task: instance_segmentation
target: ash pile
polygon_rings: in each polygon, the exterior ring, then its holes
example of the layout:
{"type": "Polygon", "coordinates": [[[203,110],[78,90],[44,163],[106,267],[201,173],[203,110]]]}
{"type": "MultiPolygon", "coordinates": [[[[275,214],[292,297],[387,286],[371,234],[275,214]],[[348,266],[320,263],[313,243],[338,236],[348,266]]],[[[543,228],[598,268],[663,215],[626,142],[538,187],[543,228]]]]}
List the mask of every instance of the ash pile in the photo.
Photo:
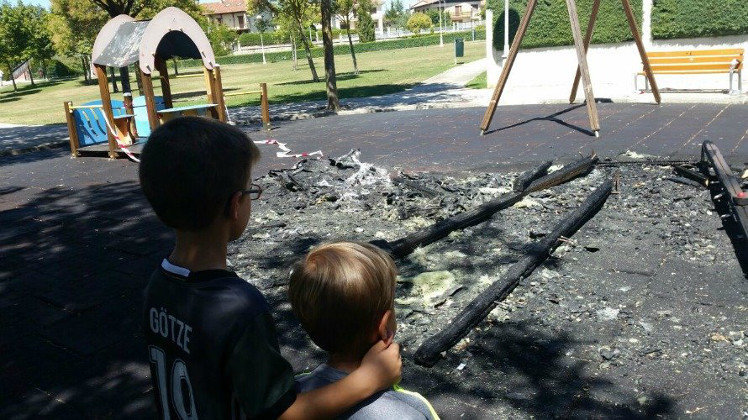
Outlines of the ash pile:
{"type": "MultiPolygon", "coordinates": [[[[590,172],[562,184],[525,195],[483,222],[451,232],[441,240],[417,248],[396,261],[400,272],[396,296],[397,338],[404,348],[404,383],[427,396],[443,418],[618,417],[683,416],[693,414],[715,418],[737,418],[748,412],[746,352],[746,284],[728,238],[724,235],[708,191],[688,183],[674,182],[673,167],[644,164],[615,167],[595,166],[590,172]],[[479,322],[439,355],[434,367],[416,365],[416,350],[453,321],[458,314],[534,250],[534,246],[552,232],[556,223],[581,205],[602,183],[615,178],[617,187],[599,212],[570,237],[562,237],[560,246],[479,322]]],[[[406,173],[368,165],[356,150],[336,159],[302,160],[292,169],[272,172],[256,181],[264,188],[263,199],[253,203],[253,220],[244,236],[229,246],[229,259],[238,273],[260,288],[275,308],[283,350],[300,372],[314,367],[322,357],[290,314],[286,296],[289,266],[315,245],[333,240],[357,240],[392,245],[412,234],[514,192],[519,173],[406,173]]],[[[548,174],[564,169],[561,164],[547,167],[548,174]]]]}

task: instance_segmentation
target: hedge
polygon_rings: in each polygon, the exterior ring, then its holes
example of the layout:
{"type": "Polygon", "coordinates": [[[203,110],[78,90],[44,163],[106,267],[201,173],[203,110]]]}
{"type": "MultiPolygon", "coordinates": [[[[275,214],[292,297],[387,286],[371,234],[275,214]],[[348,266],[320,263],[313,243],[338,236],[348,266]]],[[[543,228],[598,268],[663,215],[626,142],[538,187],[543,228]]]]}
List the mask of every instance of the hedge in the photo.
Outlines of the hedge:
{"type": "MultiPolygon", "coordinates": [[[[526,48],[573,45],[573,38],[571,32],[568,13],[565,1],[557,0],[539,0],[536,6],[527,31],[521,45],[526,48]]],[[[620,1],[608,0],[601,3],[591,43],[617,43],[633,39],[620,1]]],[[[494,28],[494,47],[498,50],[503,50],[504,38],[504,2],[500,0],[488,0],[487,8],[493,10],[496,21],[494,28]]],[[[516,33],[520,20],[526,9],[527,0],[510,0],[509,18],[510,38],[510,43],[516,33]]],[[[586,30],[587,25],[591,11],[593,0],[577,0],[577,7],[582,31],[586,30]]],[[[642,0],[631,0],[631,6],[641,29],[642,0]]]]}
{"type": "Polygon", "coordinates": [[[652,15],[652,36],[656,39],[665,39],[748,34],[748,0],[654,0],[652,15]]]}
{"type": "MultiPolygon", "coordinates": [[[[289,44],[290,42],[289,34],[287,32],[273,31],[263,33],[262,38],[263,45],[289,44]]],[[[241,46],[260,46],[261,44],[260,32],[246,32],[239,35],[239,42],[241,46]]],[[[333,28],[332,31],[333,38],[337,39],[342,35],[343,39],[347,39],[347,32],[343,29],[337,29],[333,28]]],[[[316,31],[316,35],[321,41],[322,37],[322,30],[316,31]]],[[[351,30],[352,35],[356,34],[356,30],[351,30]]],[[[305,36],[309,37],[309,32],[305,32],[305,36]]],[[[314,31],[311,36],[315,36],[314,31]]]]}
{"type": "MultiPolygon", "coordinates": [[[[386,41],[354,44],[355,53],[418,47],[439,44],[440,39],[438,34],[425,35],[386,41]]],[[[217,57],[216,61],[222,65],[231,64],[262,63],[262,54],[257,54],[236,55],[217,57]]],[[[266,60],[273,62],[292,60],[292,51],[266,53],[266,60]]],[[[445,33],[443,37],[445,43],[453,43],[455,38],[462,38],[467,41],[472,39],[471,31],[464,31],[460,32],[445,33]]],[[[333,54],[340,55],[349,54],[350,50],[347,42],[335,45],[333,54]]],[[[180,60],[180,66],[189,67],[196,67],[202,65],[198,60],[190,59],[188,60],[180,60]]],[[[323,48],[315,47],[311,51],[313,57],[318,58],[323,56],[323,48]]],[[[485,39],[485,31],[477,28],[475,34],[476,40],[485,39]]],[[[297,53],[299,60],[306,60],[305,51],[300,48],[297,53]]]]}

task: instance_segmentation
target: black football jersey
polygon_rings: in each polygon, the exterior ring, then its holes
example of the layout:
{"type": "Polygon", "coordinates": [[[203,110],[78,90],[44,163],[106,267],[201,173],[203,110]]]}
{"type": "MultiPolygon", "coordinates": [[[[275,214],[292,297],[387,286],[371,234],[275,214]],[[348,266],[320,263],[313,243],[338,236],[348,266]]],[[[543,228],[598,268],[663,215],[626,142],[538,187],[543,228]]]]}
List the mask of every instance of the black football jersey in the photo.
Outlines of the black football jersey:
{"type": "Polygon", "coordinates": [[[145,292],[144,322],[154,392],[160,416],[165,419],[199,419],[274,418],[280,416],[296,399],[296,388],[291,366],[280,354],[274,323],[267,302],[258,290],[231,271],[223,270],[211,270],[191,272],[185,268],[173,265],[164,259],[160,268],[153,273],[145,292]]]}

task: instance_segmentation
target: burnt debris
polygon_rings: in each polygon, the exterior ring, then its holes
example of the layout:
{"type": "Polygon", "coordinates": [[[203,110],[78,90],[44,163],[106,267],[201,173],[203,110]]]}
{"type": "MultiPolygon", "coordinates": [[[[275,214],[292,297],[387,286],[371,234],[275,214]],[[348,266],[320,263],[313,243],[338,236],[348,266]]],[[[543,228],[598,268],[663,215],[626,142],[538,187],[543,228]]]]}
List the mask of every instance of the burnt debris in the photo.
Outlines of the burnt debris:
{"type": "Polygon", "coordinates": [[[493,283],[485,290],[468,304],[460,313],[439,332],[426,340],[419,348],[415,354],[416,363],[428,367],[433,366],[440,358],[440,353],[452,347],[495,308],[497,304],[510,294],[522,279],[530,275],[536,267],[546,259],[560,243],[560,240],[571,236],[600,210],[610,194],[613,184],[611,180],[606,180],[583,202],[581,206],[561,219],[551,232],[533,246],[526,256],[512,266],[504,276],[493,283]]]}

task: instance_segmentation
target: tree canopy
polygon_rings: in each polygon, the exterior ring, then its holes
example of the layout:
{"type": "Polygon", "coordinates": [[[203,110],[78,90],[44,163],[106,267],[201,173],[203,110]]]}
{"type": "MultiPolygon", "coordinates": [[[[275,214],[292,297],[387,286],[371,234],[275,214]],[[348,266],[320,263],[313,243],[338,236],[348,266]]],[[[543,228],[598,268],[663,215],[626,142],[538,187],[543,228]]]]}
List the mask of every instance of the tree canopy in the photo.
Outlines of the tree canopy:
{"type": "Polygon", "coordinates": [[[19,65],[29,59],[34,59],[42,64],[54,54],[51,45],[50,35],[47,29],[47,12],[39,6],[27,5],[19,2],[14,6],[7,2],[2,2],[0,6],[0,68],[12,78],[12,71],[19,65]]]}

